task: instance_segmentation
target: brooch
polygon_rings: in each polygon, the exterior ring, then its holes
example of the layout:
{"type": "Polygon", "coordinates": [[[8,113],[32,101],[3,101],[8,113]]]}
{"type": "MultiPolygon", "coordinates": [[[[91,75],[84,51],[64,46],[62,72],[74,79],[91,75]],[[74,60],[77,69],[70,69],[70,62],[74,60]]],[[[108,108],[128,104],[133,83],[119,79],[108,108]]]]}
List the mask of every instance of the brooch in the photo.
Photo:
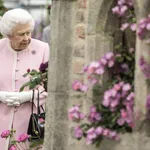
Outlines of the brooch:
{"type": "Polygon", "coordinates": [[[31,50],[33,51],[31,52],[33,55],[37,53],[36,52],[35,50],[31,50]]]}

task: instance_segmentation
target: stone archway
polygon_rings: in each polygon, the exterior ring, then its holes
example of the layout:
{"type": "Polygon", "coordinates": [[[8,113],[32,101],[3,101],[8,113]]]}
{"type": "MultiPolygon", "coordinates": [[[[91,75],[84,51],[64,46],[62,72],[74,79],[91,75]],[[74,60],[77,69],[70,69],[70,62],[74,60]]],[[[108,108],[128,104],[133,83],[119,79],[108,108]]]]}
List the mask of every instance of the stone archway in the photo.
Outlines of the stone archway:
{"type": "MultiPolygon", "coordinates": [[[[85,23],[85,32],[86,33],[82,32],[80,37],[85,38],[85,42],[82,38],[78,41],[81,42],[81,49],[77,54],[82,53],[82,57],[83,61],[87,64],[92,60],[98,59],[101,55],[102,56],[105,52],[113,50],[114,44],[118,43],[122,38],[122,33],[116,30],[120,22],[116,17],[111,14],[111,9],[115,1],[113,0],[53,0],[52,12],[51,16],[52,22],[52,33],[51,35],[52,43],[50,60],[49,73],[49,96],[47,104],[47,112],[46,129],[44,145],[44,150],[83,150],[87,149],[92,150],[96,149],[92,146],[86,146],[83,141],[79,142],[73,139],[70,134],[71,125],[68,123],[67,116],[68,106],[71,102],[70,92],[72,76],[73,76],[72,69],[73,61],[77,58],[73,59],[74,47],[74,41],[78,42],[75,36],[76,15],[77,5],[81,3],[86,1],[87,6],[85,12],[86,10],[85,23]]],[[[149,138],[143,134],[135,133],[131,135],[127,134],[122,136],[123,140],[120,142],[113,142],[106,140],[102,143],[101,150],[129,150],[133,149],[138,150],[149,150],[149,138]],[[139,149],[139,141],[142,146],[144,142],[148,144],[139,149]],[[141,136],[142,140],[138,140],[141,136]]],[[[138,70],[136,78],[141,80],[136,80],[138,101],[146,95],[140,94],[140,89],[139,85],[141,82],[147,93],[147,86],[146,86],[139,70],[138,70]]],[[[142,3],[141,0],[133,0],[137,2],[136,8],[137,15],[141,17],[142,16],[143,8],[138,7],[146,1],[146,0],[142,3]]],[[[138,57],[141,52],[139,48],[147,49],[148,51],[148,47],[139,41],[137,39],[138,57]]],[[[83,100],[84,110],[90,106],[90,102],[83,100]]],[[[81,16],[79,18],[83,18],[83,8],[78,12],[81,16]]],[[[147,58],[150,56],[146,54],[147,58]]],[[[142,104],[144,105],[145,100],[142,104]]],[[[81,61],[81,58],[78,60],[81,61]]],[[[81,75],[77,76],[80,77],[81,75]]]]}
{"type": "Polygon", "coordinates": [[[105,52],[114,50],[113,49],[114,39],[115,37],[116,27],[118,27],[118,23],[119,23],[116,17],[111,13],[111,9],[114,3],[112,0],[105,1],[105,0],[98,1],[94,0],[90,0],[88,1],[87,20],[87,27],[86,32],[87,36],[86,37],[86,55],[87,61],[97,59],[105,53],[105,52]]]}

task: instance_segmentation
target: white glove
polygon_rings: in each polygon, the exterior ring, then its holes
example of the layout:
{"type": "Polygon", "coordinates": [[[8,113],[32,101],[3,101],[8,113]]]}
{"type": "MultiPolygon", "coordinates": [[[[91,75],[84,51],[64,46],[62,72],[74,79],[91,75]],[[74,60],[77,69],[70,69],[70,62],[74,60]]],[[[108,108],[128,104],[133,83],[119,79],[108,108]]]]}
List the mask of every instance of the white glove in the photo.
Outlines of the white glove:
{"type": "MultiPolygon", "coordinates": [[[[7,105],[9,101],[9,103],[13,101],[14,100],[8,99],[7,95],[8,96],[10,94],[15,93],[13,92],[0,91],[0,101],[4,103],[7,103],[7,105]]],[[[17,102],[15,102],[14,105],[19,106],[17,105],[21,105],[17,102]]]]}
{"type": "MultiPolygon", "coordinates": [[[[10,93],[6,95],[7,99],[6,101],[8,106],[19,106],[19,105],[28,101],[30,101],[31,103],[33,92],[34,91],[25,91],[21,92],[8,92],[10,93]]],[[[48,94],[46,93],[48,92],[42,92],[39,96],[40,99],[46,98],[48,94]]],[[[36,89],[34,92],[34,99],[37,99],[38,95],[38,91],[36,89]]]]}
{"type": "Polygon", "coordinates": [[[6,103],[7,98],[6,97],[6,96],[9,92],[0,91],[0,100],[1,102],[6,103]]]}
{"type": "Polygon", "coordinates": [[[14,106],[18,105],[19,107],[19,105],[28,101],[31,101],[32,97],[33,91],[24,91],[22,92],[8,92],[10,93],[6,95],[7,99],[6,101],[8,106],[13,106],[16,105],[14,106]]]}

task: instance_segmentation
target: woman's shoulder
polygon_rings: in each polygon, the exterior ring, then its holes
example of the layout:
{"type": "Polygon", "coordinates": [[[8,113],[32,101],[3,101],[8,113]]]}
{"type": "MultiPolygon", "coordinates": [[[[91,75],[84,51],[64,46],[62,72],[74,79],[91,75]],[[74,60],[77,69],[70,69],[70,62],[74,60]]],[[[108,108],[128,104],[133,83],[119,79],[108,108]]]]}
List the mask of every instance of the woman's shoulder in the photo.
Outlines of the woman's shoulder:
{"type": "Polygon", "coordinates": [[[8,40],[7,38],[3,38],[1,39],[0,40],[0,44],[5,44],[9,41],[8,40]]]}
{"type": "Polygon", "coordinates": [[[8,39],[7,38],[4,38],[0,39],[0,51],[5,48],[7,47],[8,43],[8,39]]]}
{"type": "Polygon", "coordinates": [[[32,48],[39,49],[37,50],[42,50],[42,52],[44,48],[46,50],[50,48],[49,47],[48,43],[46,43],[42,41],[35,39],[32,38],[31,42],[32,48]]]}
{"type": "Polygon", "coordinates": [[[32,44],[45,45],[46,43],[37,39],[32,38],[31,42],[32,44]]]}

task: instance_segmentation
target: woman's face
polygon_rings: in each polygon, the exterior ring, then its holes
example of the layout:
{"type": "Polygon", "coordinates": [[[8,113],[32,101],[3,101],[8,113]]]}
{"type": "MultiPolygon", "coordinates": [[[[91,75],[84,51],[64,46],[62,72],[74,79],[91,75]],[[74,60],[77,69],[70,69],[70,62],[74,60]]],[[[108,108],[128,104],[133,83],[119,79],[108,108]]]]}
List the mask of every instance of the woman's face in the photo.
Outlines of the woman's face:
{"type": "Polygon", "coordinates": [[[29,24],[18,24],[17,26],[13,28],[12,33],[13,34],[9,36],[10,42],[11,42],[11,46],[14,50],[19,51],[27,48],[31,41],[31,25],[29,24]]]}

